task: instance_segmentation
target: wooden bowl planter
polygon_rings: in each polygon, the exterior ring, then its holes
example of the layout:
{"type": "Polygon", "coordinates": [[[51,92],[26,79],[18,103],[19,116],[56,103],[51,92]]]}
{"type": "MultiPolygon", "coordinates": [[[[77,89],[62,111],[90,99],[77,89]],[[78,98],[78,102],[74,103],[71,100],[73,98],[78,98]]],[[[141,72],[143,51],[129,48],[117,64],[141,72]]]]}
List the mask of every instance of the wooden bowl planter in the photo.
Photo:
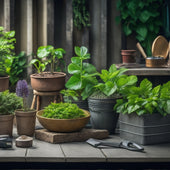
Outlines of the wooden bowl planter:
{"type": "Polygon", "coordinates": [[[0,115],[0,135],[7,135],[12,136],[13,128],[13,123],[14,115],[10,114],[11,115],[0,115]]]}
{"type": "Polygon", "coordinates": [[[0,92],[7,90],[9,87],[9,76],[5,77],[0,77],[0,92]]]}
{"type": "Polygon", "coordinates": [[[16,119],[17,129],[18,135],[23,135],[32,136],[34,135],[35,127],[36,115],[36,111],[34,110],[30,111],[16,110],[15,113],[16,119]]]}
{"type": "Polygon", "coordinates": [[[83,111],[86,116],[82,118],[72,119],[58,119],[46,118],[42,116],[41,116],[43,112],[43,110],[41,110],[36,113],[38,114],[36,114],[39,121],[44,128],[50,131],[57,132],[71,132],[80,131],[88,122],[90,118],[90,115],[88,111],[84,110],[83,111]]]}
{"type": "Polygon", "coordinates": [[[65,80],[66,74],[62,72],[56,72],[52,73],[48,72],[43,72],[43,74],[34,74],[30,75],[31,81],[31,85],[34,90],[39,91],[44,91],[48,92],[53,91],[59,91],[65,88],[65,80]]]}

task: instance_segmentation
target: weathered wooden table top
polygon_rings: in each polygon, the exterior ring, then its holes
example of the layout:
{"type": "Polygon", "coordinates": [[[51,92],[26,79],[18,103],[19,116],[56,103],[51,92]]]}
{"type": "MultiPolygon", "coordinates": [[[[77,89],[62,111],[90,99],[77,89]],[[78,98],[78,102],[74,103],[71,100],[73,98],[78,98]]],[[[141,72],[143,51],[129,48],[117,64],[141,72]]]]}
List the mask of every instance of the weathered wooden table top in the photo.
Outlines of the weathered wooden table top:
{"type": "MultiPolygon", "coordinates": [[[[144,146],[145,152],[141,153],[142,152],[136,152],[118,148],[105,148],[101,149],[95,148],[85,142],[77,142],[58,144],[53,144],[38,140],[34,139],[33,143],[33,147],[29,148],[19,148],[15,146],[15,138],[14,136],[13,148],[7,150],[0,148],[0,164],[5,162],[7,166],[8,163],[31,163],[37,162],[35,163],[70,163],[68,162],[77,163],[124,163],[133,163],[137,162],[142,163],[150,162],[154,163],[158,162],[161,163],[170,163],[170,143],[166,144],[152,145],[144,146]]],[[[118,135],[113,135],[103,141],[111,141],[115,142],[121,140],[118,135]]]]}

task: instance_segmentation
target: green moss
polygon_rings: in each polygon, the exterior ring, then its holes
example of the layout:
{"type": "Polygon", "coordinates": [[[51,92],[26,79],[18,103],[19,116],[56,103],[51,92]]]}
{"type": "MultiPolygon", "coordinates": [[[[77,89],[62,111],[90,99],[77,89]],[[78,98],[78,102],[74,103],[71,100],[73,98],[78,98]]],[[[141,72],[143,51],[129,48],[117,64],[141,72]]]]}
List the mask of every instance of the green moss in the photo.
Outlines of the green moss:
{"type": "Polygon", "coordinates": [[[69,103],[64,103],[60,102],[62,103],[52,103],[46,107],[45,108],[43,113],[42,116],[47,118],[60,119],[74,119],[78,118],[85,117],[85,115],[83,111],[75,104],[69,103]]]}

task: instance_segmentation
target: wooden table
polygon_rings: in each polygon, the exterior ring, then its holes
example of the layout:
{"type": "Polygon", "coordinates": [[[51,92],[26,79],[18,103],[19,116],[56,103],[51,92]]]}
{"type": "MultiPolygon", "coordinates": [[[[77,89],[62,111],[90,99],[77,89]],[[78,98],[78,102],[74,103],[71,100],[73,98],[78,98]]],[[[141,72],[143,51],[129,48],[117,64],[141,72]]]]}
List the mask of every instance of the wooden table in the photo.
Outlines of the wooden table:
{"type": "MultiPolygon", "coordinates": [[[[95,148],[85,142],[77,142],[58,144],[53,144],[41,141],[34,139],[33,143],[33,147],[27,149],[23,148],[17,148],[15,145],[15,140],[16,136],[15,135],[12,149],[5,150],[1,148],[0,151],[0,165],[1,169],[9,168],[14,169],[51,169],[58,168],[62,169],[66,168],[83,169],[108,169],[108,168],[112,169],[121,168],[132,169],[138,167],[137,169],[148,168],[170,168],[170,143],[166,144],[152,145],[148,146],[144,146],[145,150],[143,153],[139,152],[135,152],[124,149],[112,148],[103,148],[101,149],[95,148]]],[[[105,141],[119,141],[121,140],[118,135],[113,135],[105,141]]]]}

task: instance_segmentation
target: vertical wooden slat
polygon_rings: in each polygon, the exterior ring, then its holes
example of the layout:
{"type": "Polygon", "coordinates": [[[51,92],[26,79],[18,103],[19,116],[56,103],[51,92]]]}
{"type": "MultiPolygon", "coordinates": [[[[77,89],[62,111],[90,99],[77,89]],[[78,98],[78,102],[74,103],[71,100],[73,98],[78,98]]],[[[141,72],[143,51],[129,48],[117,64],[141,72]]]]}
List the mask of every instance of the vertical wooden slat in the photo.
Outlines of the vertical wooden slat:
{"type": "Polygon", "coordinates": [[[91,21],[92,24],[90,30],[90,45],[92,57],[92,63],[96,66],[98,70],[100,70],[107,67],[107,28],[107,1],[103,0],[93,0],[91,1],[90,2],[91,21]]]}
{"type": "Polygon", "coordinates": [[[66,41],[65,39],[66,43],[66,48],[65,48],[67,52],[66,64],[67,66],[70,62],[70,58],[72,57],[73,53],[73,17],[72,0],[66,0],[66,41]]]}

